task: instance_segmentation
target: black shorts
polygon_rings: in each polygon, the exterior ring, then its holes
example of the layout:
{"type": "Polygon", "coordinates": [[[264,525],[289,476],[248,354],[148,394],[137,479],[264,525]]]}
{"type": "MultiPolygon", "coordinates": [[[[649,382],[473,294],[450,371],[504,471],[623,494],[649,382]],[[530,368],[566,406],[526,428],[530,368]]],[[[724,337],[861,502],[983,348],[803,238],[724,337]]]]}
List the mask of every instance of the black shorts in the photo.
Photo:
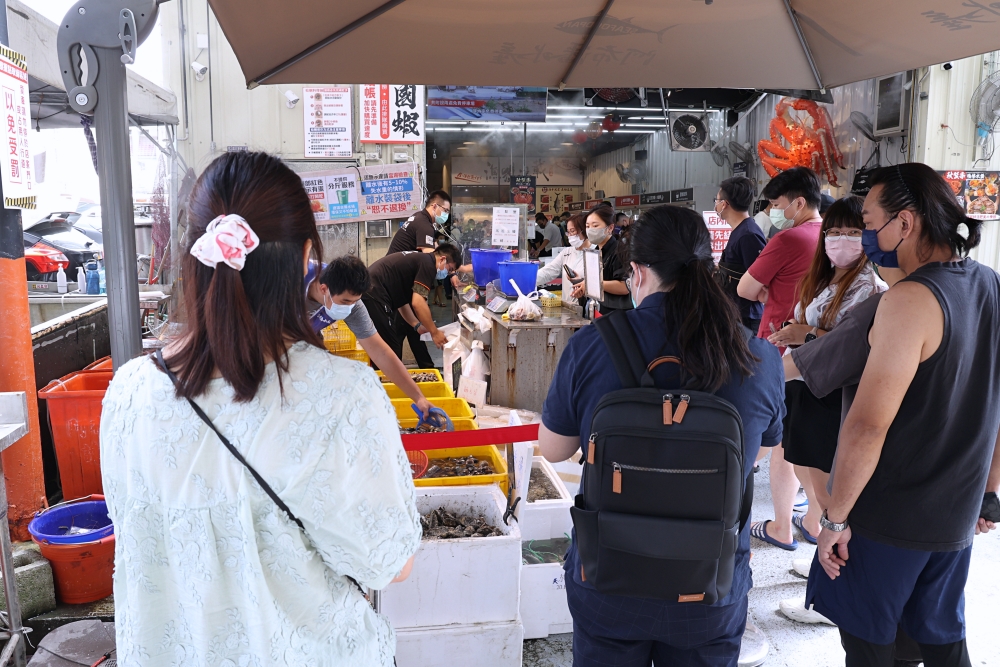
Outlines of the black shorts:
{"type": "Polygon", "coordinates": [[[785,395],[786,415],[783,422],[783,446],[786,460],[796,465],[818,469],[827,473],[831,471],[837,446],[841,421],[842,390],[838,389],[823,398],[818,398],[811,392],[803,381],[794,380],[785,383],[785,395]]]}

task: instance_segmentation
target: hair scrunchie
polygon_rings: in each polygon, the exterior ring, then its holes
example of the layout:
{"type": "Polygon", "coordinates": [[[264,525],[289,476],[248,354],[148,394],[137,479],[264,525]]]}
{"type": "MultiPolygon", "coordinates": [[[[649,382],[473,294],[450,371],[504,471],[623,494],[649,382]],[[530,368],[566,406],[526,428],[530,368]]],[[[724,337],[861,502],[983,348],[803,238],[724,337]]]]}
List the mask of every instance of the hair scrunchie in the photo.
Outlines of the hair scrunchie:
{"type": "Polygon", "coordinates": [[[221,262],[240,272],[245,264],[246,256],[259,246],[258,237],[243,217],[233,214],[217,217],[210,222],[202,236],[194,242],[190,250],[191,255],[207,266],[214,268],[221,262]]]}

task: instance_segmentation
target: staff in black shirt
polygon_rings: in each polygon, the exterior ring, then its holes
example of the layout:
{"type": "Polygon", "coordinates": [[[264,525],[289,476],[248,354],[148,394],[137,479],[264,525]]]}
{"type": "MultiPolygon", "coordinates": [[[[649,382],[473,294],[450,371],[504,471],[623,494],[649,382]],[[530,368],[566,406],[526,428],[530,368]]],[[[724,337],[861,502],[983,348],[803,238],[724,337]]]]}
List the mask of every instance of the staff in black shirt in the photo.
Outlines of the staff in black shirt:
{"type": "MultiPolygon", "coordinates": [[[[443,243],[430,253],[422,253],[411,251],[389,254],[368,267],[372,285],[362,298],[378,333],[398,357],[402,359],[402,346],[405,338],[400,334],[400,327],[407,325],[417,333],[429,332],[436,346],[442,348],[447,338],[435,325],[428,303],[428,297],[435,280],[454,270],[462,259],[457,247],[443,243]]],[[[434,366],[419,364],[421,368],[430,368],[434,366]]]]}
{"type": "Polygon", "coordinates": [[[603,266],[603,283],[604,299],[600,304],[600,313],[605,316],[614,310],[632,309],[631,297],[625,281],[628,271],[619,254],[619,240],[613,236],[613,228],[614,210],[609,205],[601,204],[591,210],[586,220],[587,237],[590,242],[601,249],[603,266]]]}
{"type": "Polygon", "coordinates": [[[763,232],[748,212],[754,196],[754,182],[747,178],[738,176],[722,181],[715,199],[714,210],[732,229],[731,235],[722,253],[718,268],[718,278],[725,292],[737,304],[743,324],[756,334],[759,328],[764,305],[757,301],[751,301],[738,296],[736,289],[743,275],[759,256],[766,243],[763,232]]]}
{"type": "Polygon", "coordinates": [[[442,190],[437,190],[428,196],[425,209],[413,214],[400,228],[393,237],[388,250],[389,254],[407,251],[420,251],[429,253],[434,251],[436,230],[435,224],[444,225],[450,215],[451,203],[450,195],[442,190]]]}

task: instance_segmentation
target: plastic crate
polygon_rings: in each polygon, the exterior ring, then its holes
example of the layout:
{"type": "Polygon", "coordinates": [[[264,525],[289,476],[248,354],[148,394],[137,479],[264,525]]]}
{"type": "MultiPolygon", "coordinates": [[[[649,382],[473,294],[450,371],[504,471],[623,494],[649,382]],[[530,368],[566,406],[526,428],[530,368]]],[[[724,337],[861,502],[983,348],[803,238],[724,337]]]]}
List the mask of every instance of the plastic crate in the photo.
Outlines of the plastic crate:
{"type": "MultiPolygon", "coordinates": [[[[436,369],[407,369],[408,373],[412,375],[426,373],[434,374],[436,378],[435,382],[444,382],[441,372],[436,369]]],[[[376,371],[377,375],[381,378],[385,378],[383,371],[376,371]]],[[[418,382],[418,385],[424,383],[418,382]]]]}
{"type": "MultiPolygon", "coordinates": [[[[459,431],[478,430],[478,425],[475,420],[468,418],[456,418],[452,420],[455,431],[459,431]]],[[[418,422],[418,417],[414,417],[405,419],[397,419],[398,423],[401,428],[414,428],[418,422]]]]}
{"type": "Polygon", "coordinates": [[[472,456],[489,461],[496,473],[489,475],[479,475],[429,478],[425,477],[414,480],[414,486],[419,487],[462,486],[477,486],[498,484],[505,497],[507,492],[508,484],[508,478],[506,461],[495,444],[490,446],[453,448],[434,450],[424,450],[432,466],[434,459],[465,456],[472,456]]]}
{"type": "Polygon", "coordinates": [[[100,371],[93,370],[72,373],[50,383],[37,394],[39,398],[46,400],[53,440],[64,498],[77,498],[94,494],[103,494],[100,460],[99,433],[103,399],[113,375],[113,371],[100,371]]]}
{"type": "Polygon", "coordinates": [[[345,324],[341,321],[336,321],[322,331],[325,347],[329,352],[355,351],[357,346],[357,340],[355,336],[345,324]]]}
{"type": "MultiPolygon", "coordinates": [[[[437,407],[442,409],[451,419],[462,418],[474,419],[475,416],[469,404],[465,399],[457,398],[439,398],[431,402],[437,407]]],[[[408,398],[400,398],[391,401],[396,412],[397,419],[401,420],[413,418],[414,414],[411,406],[413,401],[408,398]]]]}
{"type": "MultiPolygon", "coordinates": [[[[446,398],[454,398],[454,393],[449,385],[443,382],[424,382],[417,385],[419,390],[423,396],[429,399],[446,398]]],[[[383,387],[391,399],[406,399],[408,397],[398,385],[391,383],[383,383],[383,387]]]]}
{"type": "Polygon", "coordinates": [[[84,368],[83,370],[88,371],[96,370],[105,371],[113,371],[113,366],[112,359],[110,356],[106,356],[92,363],[84,368]]]}
{"type": "Polygon", "coordinates": [[[358,345],[353,349],[347,350],[329,351],[333,355],[367,364],[371,361],[366,351],[358,345]]]}

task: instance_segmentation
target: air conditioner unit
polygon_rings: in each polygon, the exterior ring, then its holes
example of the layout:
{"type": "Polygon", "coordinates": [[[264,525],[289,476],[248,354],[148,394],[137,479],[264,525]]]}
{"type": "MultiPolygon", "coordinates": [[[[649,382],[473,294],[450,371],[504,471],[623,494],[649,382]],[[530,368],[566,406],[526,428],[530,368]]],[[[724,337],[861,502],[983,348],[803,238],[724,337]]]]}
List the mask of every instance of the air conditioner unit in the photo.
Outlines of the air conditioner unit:
{"type": "Polygon", "coordinates": [[[906,133],[909,128],[909,117],[912,95],[912,73],[908,71],[889,76],[875,78],[876,103],[873,133],[876,137],[899,135],[906,133]]]}

